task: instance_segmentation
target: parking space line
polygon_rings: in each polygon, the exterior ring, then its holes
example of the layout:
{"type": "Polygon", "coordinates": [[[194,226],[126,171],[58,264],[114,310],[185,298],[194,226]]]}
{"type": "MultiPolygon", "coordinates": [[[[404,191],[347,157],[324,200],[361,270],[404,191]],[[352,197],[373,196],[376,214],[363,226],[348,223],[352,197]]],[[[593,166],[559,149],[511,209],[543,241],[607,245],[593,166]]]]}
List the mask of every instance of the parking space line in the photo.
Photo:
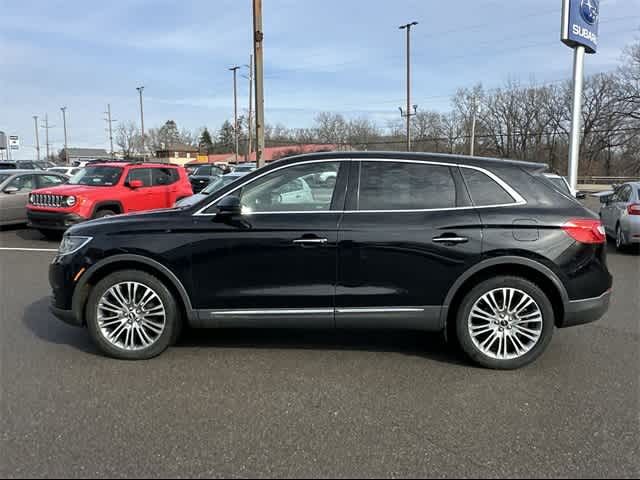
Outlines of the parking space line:
{"type": "Polygon", "coordinates": [[[0,247],[0,251],[12,251],[33,252],[50,252],[57,253],[59,249],[54,249],[32,248],[22,248],[4,247],[0,247]]]}

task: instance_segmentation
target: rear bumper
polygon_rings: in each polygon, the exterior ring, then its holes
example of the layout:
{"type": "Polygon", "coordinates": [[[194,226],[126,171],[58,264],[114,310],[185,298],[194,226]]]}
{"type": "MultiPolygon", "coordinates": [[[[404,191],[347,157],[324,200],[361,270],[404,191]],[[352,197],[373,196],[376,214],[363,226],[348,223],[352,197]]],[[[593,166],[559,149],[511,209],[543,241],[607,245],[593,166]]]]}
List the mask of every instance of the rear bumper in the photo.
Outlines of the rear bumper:
{"type": "Polygon", "coordinates": [[[609,308],[611,296],[611,290],[609,290],[599,297],[574,301],[565,302],[565,315],[563,321],[559,326],[563,328],[585,324],[597,321],[606,313],[609,308]]]}
{"type": "Polygon", "coordinates": [[[28,210],[27,212],[28,226],[38,229],[55,230],[65,231],[73,225],[86,220],[86,219],[77,214],[65,212],[58,212],[42,211],[28,210]]]}

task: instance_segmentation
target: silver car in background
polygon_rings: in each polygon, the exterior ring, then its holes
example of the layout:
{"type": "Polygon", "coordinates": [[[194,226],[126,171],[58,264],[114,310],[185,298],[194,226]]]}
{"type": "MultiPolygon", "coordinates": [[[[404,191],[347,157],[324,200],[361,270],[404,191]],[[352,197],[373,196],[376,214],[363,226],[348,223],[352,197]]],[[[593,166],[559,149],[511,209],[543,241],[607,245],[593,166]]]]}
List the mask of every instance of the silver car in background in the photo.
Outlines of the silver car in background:
{"type": "Polygon", "coordinates": [[[68,179],[65,175],[41,170],[24,170],[13,169],[9,170],[0,170],[0,226],[27,223],[26,208],[30,192],[36,189],[56,186],[66,183],[68,179]]]}
{"type": "Polygon", "coordinates": [[[623,250],[632,245],[640,245],[640,182],[620,184],[614,191],[604,192],[600,195],[601,209],[600,214],[603,225],[606,231],[607,235],[616,239],[616,246],[618,250],[623,250]]]}

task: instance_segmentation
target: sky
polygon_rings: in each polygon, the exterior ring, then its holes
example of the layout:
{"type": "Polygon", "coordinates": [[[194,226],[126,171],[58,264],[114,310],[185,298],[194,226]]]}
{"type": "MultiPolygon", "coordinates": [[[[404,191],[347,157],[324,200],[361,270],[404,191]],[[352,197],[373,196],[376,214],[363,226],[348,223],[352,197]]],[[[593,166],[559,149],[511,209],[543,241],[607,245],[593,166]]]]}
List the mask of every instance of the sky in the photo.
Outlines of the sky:
{"type": "MultiPolygon", "coordinates": [[[[230,66],[248,64],[252,46],[251,0],[112,0],[105,2],[70,0],[22,0],[3,3],[0,24],[0,131],[21,136],[20,158],[29,159],[35,156],[35,129],[33,115],[49,117],[52,151],[63,147],[62,107],[66,105],[69,147],[108,147],[104,110],[109,102],[114,120],[140,122],[137,86],[144,85],[145,128],[158,127],[171,118],[182,128],[194,130],[207,126],[215,131],[225,119],[233,119],[233,86],[230,66]]],[[[405,35],[397,26],[413,21],[419,22],[412,32],[413,102],[421,109],[447,111],[454,90],[480,83],[490,89],[515,80],[525,84],[555,82],[572,77],[572,51],[559,41],[561,0],[264,0],[265,122],[299,128],[311,126],[316,115],[323,111],[339,112],[348,117],[369,117],[383,126],[400,115],[398,107],[405,103],[405,35]]],[[[609,71],[618,67],[624,46],[640,39],[640,0],[602,0],[599,52],[586,58],[586,74],[609,71]]],[[[238,76],[238,101],[241,112],[248,108],[248,79],[238,76]]],[[[44,129],[40,127],[40,142],[44,153],[44,129]]],[[[247,75],[246,67],[238,72],[247,75]]]]}

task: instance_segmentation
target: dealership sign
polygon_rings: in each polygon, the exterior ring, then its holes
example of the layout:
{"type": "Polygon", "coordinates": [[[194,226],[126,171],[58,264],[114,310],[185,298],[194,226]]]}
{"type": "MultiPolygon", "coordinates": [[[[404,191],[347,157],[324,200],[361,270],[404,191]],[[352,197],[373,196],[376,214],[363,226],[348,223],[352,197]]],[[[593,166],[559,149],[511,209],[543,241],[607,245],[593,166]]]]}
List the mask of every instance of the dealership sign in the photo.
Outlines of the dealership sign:
{"type": "Polygon", "coordinates": [[[596,53],[598,44],[599,20],[600,15],[599,6],[600,0],[563,0],[562,31],[562,41],[570,47],[584,46],[587,53],[596,53]]]}

